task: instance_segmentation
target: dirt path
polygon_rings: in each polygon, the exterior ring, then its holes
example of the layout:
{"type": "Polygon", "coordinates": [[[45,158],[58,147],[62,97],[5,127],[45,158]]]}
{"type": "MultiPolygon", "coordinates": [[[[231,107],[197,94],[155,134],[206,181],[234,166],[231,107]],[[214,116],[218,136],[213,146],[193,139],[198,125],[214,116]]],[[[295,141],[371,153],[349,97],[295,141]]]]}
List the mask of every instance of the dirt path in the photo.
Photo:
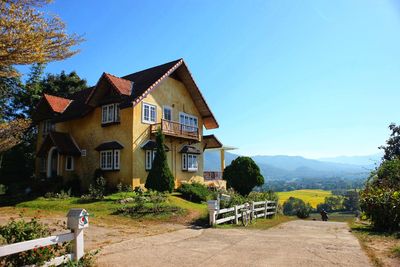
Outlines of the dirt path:
{"type": "Polygon", "coordinates": [[[308,221],[297,220],[289,222],[268,230],[228,229],[185,229],[149,237],[137,238],[104,247],[98,258],[97,265],[102,266],[230,266],[346,266],[352,267],[359,266],[365,267],[370,266],[367,256],[361,249],[357,240],[349,231],[346,223],[308,221]]]}

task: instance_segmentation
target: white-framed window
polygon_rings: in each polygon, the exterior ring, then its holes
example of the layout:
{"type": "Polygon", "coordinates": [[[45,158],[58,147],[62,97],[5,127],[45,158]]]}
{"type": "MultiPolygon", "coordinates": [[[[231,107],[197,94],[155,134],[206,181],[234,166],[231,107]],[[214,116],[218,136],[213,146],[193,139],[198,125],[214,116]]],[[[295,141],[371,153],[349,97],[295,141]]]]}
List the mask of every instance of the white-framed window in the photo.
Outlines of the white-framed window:
{"type": "Polygon", "coordinates": [[[55,127],[54,124],[55,123],[53,123],[49,120],[45,120],[43,123],[43,135],[47,135],[50,131],[53,131],[55,127]]]}
{"type": "Polygon", "coordinates": [[[198,156],[195,154],[188,154],[184,153],[183,155],[182,153],[182,170],[186,170],[190,172],[194,172],[198,170],[198,156]]]}
{"type": "Polygon", "coordinates": [[[118,104],[113,104],[103,105],[102,108],[102,124],[115,122],[119,122],[120,120],[120,113],[119,104],[117,103],[118,104]]]}
{"type": "Polygon", "coordinates": [[[142,108],[142,122],[151,124],[156,123],[157,116],[156,113],[156,106],[151,104],[145,103],[143,101],[142,108]]]}
{"type": "Polygon", "coordinates": [[[120,150],[114,150],[114,168],[115,170],[119,170],[120,168],[120,150]]]}
{"type": "Polygon", "coordinates": [[[73,171],[74,169],[74,158],[71,156],[66,156],[65,166],[65,170],[69,171],[73,171]]]}
{"type": "Polygon", "coordinates": [[[169,106],[163,106],[163,119],[168,121],[172,121],[172,108],[169,106]]]}
{"type": "Polygon", "coordinates": [[[154,160],[156,154],[156,150],[146,150],[145,153],[145,169],[147,170],[151,170],[152,168],[152,164],[154,160]]]}
{"type": "Polygon", "coordinates": [[[82,157],[86,157],[87,155],[87,150],[86,149],[82,149],[81,151],[81,155],[82,157]]]}
{"type": "Polygon", "coordinates": [[[182,128],[185,131],[192,132],[196,132],[198,128],[198,118],[195,116],[187,114],[183,112],[180,112],[179,115],[179,123],[183,125],[182,128]]]}
{"type": "Polygon", "coordinates": [[[182,170],[187,170],[187,154],[185,153],[186,154],[182,154],[182,170]]]}
{"type": "Polygon", "coordinates": [[[100,151],[100,168],[103,170],[119,170],[120,168],[120,150],[103,150],[105,151],[100,151]]]}

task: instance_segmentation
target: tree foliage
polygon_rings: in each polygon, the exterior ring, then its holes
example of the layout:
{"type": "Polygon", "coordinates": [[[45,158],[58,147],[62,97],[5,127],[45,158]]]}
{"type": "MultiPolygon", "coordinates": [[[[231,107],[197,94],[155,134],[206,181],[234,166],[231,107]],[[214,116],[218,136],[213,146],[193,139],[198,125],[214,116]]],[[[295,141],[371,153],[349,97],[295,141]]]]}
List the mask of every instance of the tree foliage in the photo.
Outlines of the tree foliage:
{"type": "Polygon", "coordinates": [[[375,228],[382,230],[387,230],[391,231],[400,230],[400,127],[392,123],[389,127],[392,132],[385,146],[379,147],[385,150],[383,161],[377,170],[373,171],[366,185],[365,189],[360,192],[360,206],[364,213],[371,221],[375,228]]]}
{"type": "Polygon", "coordinates": [[[164,191],[172,192],[174,188],[175,184],[174,182],[174,178],[168,165],[166,153],[164,143],[164,136],[159,128],[156,134],[156,154],[152,164],[152,168],[149,173],[146,180],[145,187],[149,189],[155,190],[161,192],[166,192],[164,191]]]}
{"type": "Polygon", "coordinates": [[[400,157],[400,125],[395,125],[397,124],[393,123],[389,125],[389,129],[391,130],[391,134],[389,138],[386,142],[386,145],[380,146],[379,148],[384,150],[384,154],[383,159],[386,160],[392,160],[396,158],[400,157]]]}
{"type": "Polygon", "coordinates": [[[261,175],[260,170],[256,163],[249,157],[238,157],[228,166],[225,169],[223,175],[223,179],[227,181],[228,188],[232,188],[243,196],[247,196],[251,192],[255,186],[260,186],[264,184],[264,177],[261,175]]]}
{"type": "Polygon", "coordinates": [[[65,30],[65,24],[56,16],[38,10],[51,1],[47,0],[1,0],[0,5],[0,77],[6,77],[17,76],[18,72],[11,67],[14,65],[24,65],[36,63],[44,63],[68,58],[77,53],[77,50],[72,50],[73,46],[83,41],[82,37],[72,34],[67,34],[65,30]]]}
{"type": "Polygon", "coordinates": [[[301,199],[293,197],[291,197],[283,203],[283,211],[284,215],[293,216],[297,216],[300,218],[305,219],[303,218],[308,218],[312,210],[312,208],[308,202],[307,204],[301,199]]]}

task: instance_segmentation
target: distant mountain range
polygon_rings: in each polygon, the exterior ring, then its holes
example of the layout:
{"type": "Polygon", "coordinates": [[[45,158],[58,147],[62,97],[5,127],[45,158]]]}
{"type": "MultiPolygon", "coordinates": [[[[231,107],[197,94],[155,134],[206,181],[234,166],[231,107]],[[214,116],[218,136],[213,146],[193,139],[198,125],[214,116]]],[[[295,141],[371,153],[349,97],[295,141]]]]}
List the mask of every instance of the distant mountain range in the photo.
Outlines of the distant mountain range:
{"type": "MultiPolygon", "coordinates": [[[[302,178],[365,178],[369,175],[370,171],[374,169],[376,163],[380,161],[381,155],[377,154],[376,155],[366,156],[345,157],[325,158],[317,160],[313,159],[309,159],[299,156],[288,156],[284,155],[268,156],[252,156],[253,160],[258,164],[264,177],[269,179],[278,180],[288,180],[302,178]]],[[[205,158],[204,162],[205,166],[204,170],[213,170],[218,171],[220,167],[220,158],[219,153],[211,152],[205,152],[205,158]]],[[[230,153],[225,153],[225,157],[226,165],[229,165],[238,155],[230,153]]]]}

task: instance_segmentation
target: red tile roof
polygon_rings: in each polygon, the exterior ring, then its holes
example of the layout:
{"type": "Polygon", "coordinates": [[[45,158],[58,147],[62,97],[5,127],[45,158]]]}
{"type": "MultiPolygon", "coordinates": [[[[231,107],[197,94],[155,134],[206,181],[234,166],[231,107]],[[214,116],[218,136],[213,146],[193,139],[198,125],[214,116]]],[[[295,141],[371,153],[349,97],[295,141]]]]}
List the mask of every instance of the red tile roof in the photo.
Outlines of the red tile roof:
{"type": "Polygon", "coordinates": [[[111,83],[121,94],[125,95],[129,95],[131,94],[132,86],[132,82],[128,80],[121,78],[115,76],[108,73],[104,73],[105,76],[111,83]]]}
{"type": "Polygon", "coordinates": [[[51,107],[54,112],[61,113],[67,108],[72,101],[72,100],[60,97],[44,94],[44,97],[47,101],[51,107]]]}

